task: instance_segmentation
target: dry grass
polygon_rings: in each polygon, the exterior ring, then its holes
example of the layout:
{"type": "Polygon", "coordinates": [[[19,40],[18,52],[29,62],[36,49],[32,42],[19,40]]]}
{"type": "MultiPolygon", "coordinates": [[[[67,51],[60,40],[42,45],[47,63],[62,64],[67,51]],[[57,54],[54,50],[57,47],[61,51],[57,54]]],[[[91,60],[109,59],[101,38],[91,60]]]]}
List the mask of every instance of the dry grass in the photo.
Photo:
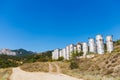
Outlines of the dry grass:
{"type": "MultiPolygon", "coordinates": [[[[66,63],[62,62],[58,62],[57,64],[59,65],[61,69],[63,74],[67,74],[67,75],[81,79],[88,80],[120,80],[120,77],[104,76],[97,74],[92,74],[94,73],[90,72],[85,71],[87,72],[81,71],[79,70],[81,69],[76,69],[70,70],[69,65],[71,64],[64,62],[66,63]]],[[[84,67],[84,69],[85,69],[85,68],[84,67]]]]}
{"type": "Polygon", "coordinates": [[[68,75],[74,77],[81,79],[88,80],[120,80],[120,77],[110,77],[98,75],[91,75],[90,73],[80,72],[81,71],[77,69],[75,70],[69,70],[65,72],[67,73],[63,73],[68,75]]]}
{"type": "Polygon", "coordinates": [[[84,79],[85,80],[120,80],[120,46],[116,46],[114,51],[111,53],[107,53],[102,55],[96,54],[95,53],[95,57],[87,59],[87,58],[77,60],[77,62],[79,66],[79,68],[77,69],[73,69],[71,70],[69,66],[70,66],[70,62],[58,62],[56,63],[60,66],[61,70],[62,73],[75,77],[84,79]]]}
{"type": "Polygon", "coordinates": [[[51,63],[53,71],[52,69],[52,72],[57,72],[57,69],[55,65],[53,64],[55,63],[51,63]]]}
{"type": "Polygon", "coordinates": [[[20,67],[21,69],[29,72],[48,72],[49,70],[49,66],[47,62],[46,63],[44,62],[36,62],[34,63],[28,63],[24,64],[21,66],[20,67]]]}
{"type": "MultiPolygon", "coordinates": [[[[70,66],[70,62],[53,62],[55,63],[59,66],[61,70],[60,71],[65,74],[75,77],[84,79],[85,80],[120,80],[120,46],[115,47],[115,50],[111,53],[110,54],[108,53],[101,55],[96,54],[95,57],[87,59],[86,58],[78,60],[77,61],[77,62],[79,66],[79,68],[77,69],[72,69],[71,71],[70,66]]],[[[38,63],[34,63],[24,64],[21,68],[26,71],[34,72],[43,71],[48,72],[48,63],[46,63],[36,62],[38,63]]],[[[53,68],[53,72],[56,72],[56,68],[51,62],[51,64],[53,68]]]]}
{"type": "Polygon", "coordinates": [[[12,69],[11,68],[8,68],[4,69],[0,69],[0,80],[9,80],[9,78],[12,72],[12,69]]]}
{"type": "Polygon", "coordinates": [[[66,73],[69,69],[70,71],[70,66],[69,68],[70,63],[68,62],[54,62],[60,67],[60,71],[63,73],[66,73]]]}

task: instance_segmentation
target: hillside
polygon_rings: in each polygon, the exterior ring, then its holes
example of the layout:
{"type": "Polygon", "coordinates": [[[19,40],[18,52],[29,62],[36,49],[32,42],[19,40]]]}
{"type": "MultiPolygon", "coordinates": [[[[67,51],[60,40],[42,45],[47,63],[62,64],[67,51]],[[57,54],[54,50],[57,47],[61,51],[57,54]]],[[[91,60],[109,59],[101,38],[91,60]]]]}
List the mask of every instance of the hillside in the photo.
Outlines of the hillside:
{"type": "Polygon", "coordinates": [[[12,67],[16,67],[20,65],[24,62],[26,62],[30,60],[29,57],[33,57],[31,56],[35,55],[33,52],[22,49],[13,50],[7,49],[1,49],[0,52],[0,68],[5,68],[12,67]]]}
{"type": "MultiPolygon", "coordinates": [[[[120,79],[119,75],[120,77],[120,40],[119,40],[115,42],[114,43],[114,51],[111,53],[106,53],[101,55],[97,54],[95,54],[95,57],[91,58],[87,59],[89,58],[84,58],[75,60],[67,61],[57,62],[59,61],[53,62],[55,63],[59,66],[62,73],[75,77],[86,80],[118,80],[120,79]]],[[[38,67],[38,63],[40,65],[43,65],[43,63],[41,64],[40,61],[41,59],[38,55],[33,57],[37,59],[34,64],[32,63],[24,64],[22,67],[23,70],[28,71],[37,72],[41,71],[41,69],[45,71],[46,70],[47,70],[46,66],[41,68],[41,66],[38,67]],[[29,67],[30,65],[32,67],[29,67]],[[36,62],[37,60],[37,64],[36,62]],[[27,66],[28,64],[29,66],[27,66]]],[[[53,70],[57,70],[56,69],[53,65],[53,70]]],[[[49,57],[52,55],[48,53],[46,54],[49,54],[49,57]]],[[[43,60],[45,58],[44,56],[43,60]]],[[[47,57],[48,59],[48,56],[47,57]]]]}
{"type": "MultiPolygon", "coordinates": [[[[120,48],[120,40],[114,42],[114,51],[111,53],[106,53],[101,55],[97,54],[92,58],[87,58],[75,59],[68,61],[57,62],[59,61],[53,62],[56,64],[60,67],[61,73],[62,73],[75,77],[86,80],[120,80],[120,48]]],[[[12,67],[20,66],[22,61],[22,65],[23,64],[21,67],[23,70],[33,72],[39,72],[43,71],[48,72],[48,63],[45,63],[52,60],[52,51],[46,51],[46,52],[24,56],[14,56],[0,55],[0,62],[1,68],[12,67]]],[[[55,66],[53,66],[53,71],[56,70],[55,66]]],[[[49,62],[49,63],[53,64],[50,62],[49,62]]],[[[17,50],[16,51],[17,53],[17,50]]],[[[19,53],[19,50],[18,51],[19,53]]],[[[24,53],[24,50],[23,51],[24,53]]]]}
{"type": "Polygon", "coordinates": [[[36,54],[32,52],[27,51],[23,49],[18,49],[20,50],[15,50],[17,51],[13,50],[17,53],[18,52],[18,55],[16,56],[1,54],[0,55],[0,68],[1,68],[16,67],[21,65],[25,63],[41,62],[45,62],[53,60],[52,59],[51,55],[52,57],[52,51],[48,51],[36,54]],[[22,54],[19,54],[20,53],[22,52],[22,54]]]}
{"type": "Polygon", "coordinates": [[[115,42],[114,43],[114,51],[111,53],[106,53],[101,55],[97,54],[95,54],[95,57],[91,58],[87,59],[89,58],[85,58],[77,60],[72,60],[72,61],[68,63],[69,62],[62,64],[64,63],[58,63],[59,66],[61,66],[62,70],[63,73],[76,77],[85,79],[86,80],[119,80],[120,78],[120,40],[119,40],[115,42]],[[72,66],[72,70],[71,68],[72,66]]]}

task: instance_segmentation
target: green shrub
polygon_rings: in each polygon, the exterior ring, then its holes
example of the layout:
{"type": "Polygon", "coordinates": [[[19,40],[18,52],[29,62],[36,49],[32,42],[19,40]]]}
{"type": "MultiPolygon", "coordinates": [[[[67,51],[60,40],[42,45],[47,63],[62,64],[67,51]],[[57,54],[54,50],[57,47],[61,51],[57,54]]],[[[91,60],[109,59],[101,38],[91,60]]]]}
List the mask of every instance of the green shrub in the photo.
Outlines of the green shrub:
{"type": "Polygon", "coordinates": [[[73,69],[77,69],[79,67],[77,63],[77,62],[74,61],[70,63],[70,68],[73,69]]]}
{"type": "Polygon", "coordinates": [[[83,52],[82,52],[75,51],[71,53],[72,55],[71,54],[71,59],[74,59],[79,56],[83,56],[83,52]]]}
{"type": "Polygon", "coordinates": [[[114,42],[116,45],[120,45],[120,40],[118,40],[114,42]]]}
{"type": "Polygon", "coordinates": [[[58,61],[63,61],[64,59],[63,55],[62,57],[60,57],[59,56],[58,61]]]}

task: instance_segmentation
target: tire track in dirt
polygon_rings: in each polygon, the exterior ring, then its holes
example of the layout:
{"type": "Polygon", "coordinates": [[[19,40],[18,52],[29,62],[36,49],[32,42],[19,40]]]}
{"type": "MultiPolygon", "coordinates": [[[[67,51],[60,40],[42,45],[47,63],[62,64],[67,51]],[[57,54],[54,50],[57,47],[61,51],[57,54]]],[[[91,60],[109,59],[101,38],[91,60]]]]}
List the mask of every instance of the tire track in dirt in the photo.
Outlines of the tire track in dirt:
{"type": "Polygon", "coordinates": [[[55,63],[52,64],[56,67],[56,70],[57,68],[56,73],[62,73],[60,71],[60,67],[55,63]]]}
{"type": "Polygon", "coordinates": [[[48,62],[49,66],[49,73],[52,73],[53,72],[53,68],[50,62],[49,64],[48,62]]]}

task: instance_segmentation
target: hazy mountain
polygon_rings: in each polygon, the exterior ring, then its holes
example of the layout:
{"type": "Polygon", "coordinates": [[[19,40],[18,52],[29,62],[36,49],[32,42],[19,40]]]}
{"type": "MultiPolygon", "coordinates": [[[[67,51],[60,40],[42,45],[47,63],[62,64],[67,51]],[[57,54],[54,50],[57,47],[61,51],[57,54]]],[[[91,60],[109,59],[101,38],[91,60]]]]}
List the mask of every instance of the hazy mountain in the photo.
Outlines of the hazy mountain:
{"type": "Polygon", "coordinates": [[[24,50],[26,49],[18,49],[12,50],[5,48],[4,48],[0,50],[0,54],[10,55],[15,56],[22,56],[26,55],[35,54],[35,52],[24,50]]]}
{"type": "Polygon", "coordinates": [[[11,50],[16,53],[17,56],[22,56],[26,55],[35,54],[35,52],[24,50],[26,49],[14,49],[16,50],[11,50]]]}
{"type": "Polygon", "coordinates": [[[17,53],[12,51],[9,49],[5,48],[0,50],[0,54],[11,55],[15,56],[16,54],[17,53]]]}

